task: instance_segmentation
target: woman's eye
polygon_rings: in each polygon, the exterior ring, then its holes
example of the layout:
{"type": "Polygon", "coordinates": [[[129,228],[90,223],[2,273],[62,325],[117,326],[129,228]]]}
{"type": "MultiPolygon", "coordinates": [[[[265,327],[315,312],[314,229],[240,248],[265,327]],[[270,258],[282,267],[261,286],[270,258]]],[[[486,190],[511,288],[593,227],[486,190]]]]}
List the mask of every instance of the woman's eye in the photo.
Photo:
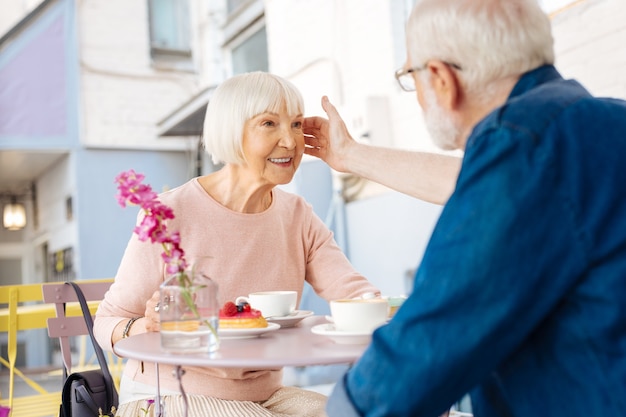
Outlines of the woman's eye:
{"type": "Polygon", "coordinates": [[[302,121],[296,121],[298,122],[294,122],[292,125],[294,128],[298,129],[302,128],[302,121]]]}
{"type": "Polygon", "coordinates": [[[271,127],[275,125],[273,121],[272,121],[267,120],[262,123],[262,126],[271,127]]]}

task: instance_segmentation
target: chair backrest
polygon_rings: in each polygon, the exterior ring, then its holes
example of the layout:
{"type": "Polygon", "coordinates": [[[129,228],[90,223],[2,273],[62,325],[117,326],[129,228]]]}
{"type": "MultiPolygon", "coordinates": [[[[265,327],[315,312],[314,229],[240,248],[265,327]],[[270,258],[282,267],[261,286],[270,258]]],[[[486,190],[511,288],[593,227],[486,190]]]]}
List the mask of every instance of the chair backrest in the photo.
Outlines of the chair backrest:
{"type": "MultiPolygon", "coordinates": [[[[74,336],[87,335],[88,331],[74,290],[71,286],[63,283],[52,283],[42,285],[44,303],[54,303],[57,317],[48,319],[48,334],[51,338],[55,337],[59,339],[63,362],[68,375],[71,373],[72,364],[70,344],[70,337],[74,336]]],[[[112,282],[111,280],[98,281],[94,280],[93,282],[87,281],[77,282],[83,292],[93,317],[98,304],[104,297],[112,282]]]]}

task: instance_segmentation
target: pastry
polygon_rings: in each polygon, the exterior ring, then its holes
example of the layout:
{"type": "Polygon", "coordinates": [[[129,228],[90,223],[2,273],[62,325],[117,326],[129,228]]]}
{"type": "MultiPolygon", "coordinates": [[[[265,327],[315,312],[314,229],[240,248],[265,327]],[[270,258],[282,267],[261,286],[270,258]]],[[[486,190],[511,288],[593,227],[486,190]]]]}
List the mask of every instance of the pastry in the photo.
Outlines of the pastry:
{"type": "Polygon", "coordinates": [[[261,328],[267,327],[268,323],[259,310],[254,309],[247,303],[243,303],[238,305],[230,301],[224,304],[219,313],[219,328],[228,329],[261,328]]]}

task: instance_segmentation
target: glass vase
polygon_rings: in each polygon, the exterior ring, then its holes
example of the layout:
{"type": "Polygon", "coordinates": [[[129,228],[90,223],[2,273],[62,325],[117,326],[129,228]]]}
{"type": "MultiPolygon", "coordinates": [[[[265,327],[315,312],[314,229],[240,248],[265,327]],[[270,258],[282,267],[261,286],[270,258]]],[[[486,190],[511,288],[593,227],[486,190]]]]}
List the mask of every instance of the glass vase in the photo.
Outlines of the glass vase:
{"type": "Polygon", "coordinates": [[[211,353],[217,351],[219,347],[218,328],[219,317],[218,288],[216,283],[200,271],[186,271],[174,275],[167,279],[160,287],[160,296],[161,346],[163,350],[173,353],[211,353]]]}

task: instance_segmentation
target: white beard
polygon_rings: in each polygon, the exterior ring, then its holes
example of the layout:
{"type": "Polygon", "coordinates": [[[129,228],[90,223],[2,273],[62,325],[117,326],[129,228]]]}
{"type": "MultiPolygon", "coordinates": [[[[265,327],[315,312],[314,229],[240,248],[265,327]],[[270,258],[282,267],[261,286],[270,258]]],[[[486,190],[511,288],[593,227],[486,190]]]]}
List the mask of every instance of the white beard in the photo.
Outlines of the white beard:
{"type": "Polygon", "coordinates": [[[423,109],[423,116],[426,127],[435,145],[444,150],[454,150],[459,148],[457,141],[460,136],[460,129],[451,118],[447,116],[443,108],[438,105],[435,93],[433,89],[425,85],[423,93],[424,93],[425,105],[423,109]]]}

